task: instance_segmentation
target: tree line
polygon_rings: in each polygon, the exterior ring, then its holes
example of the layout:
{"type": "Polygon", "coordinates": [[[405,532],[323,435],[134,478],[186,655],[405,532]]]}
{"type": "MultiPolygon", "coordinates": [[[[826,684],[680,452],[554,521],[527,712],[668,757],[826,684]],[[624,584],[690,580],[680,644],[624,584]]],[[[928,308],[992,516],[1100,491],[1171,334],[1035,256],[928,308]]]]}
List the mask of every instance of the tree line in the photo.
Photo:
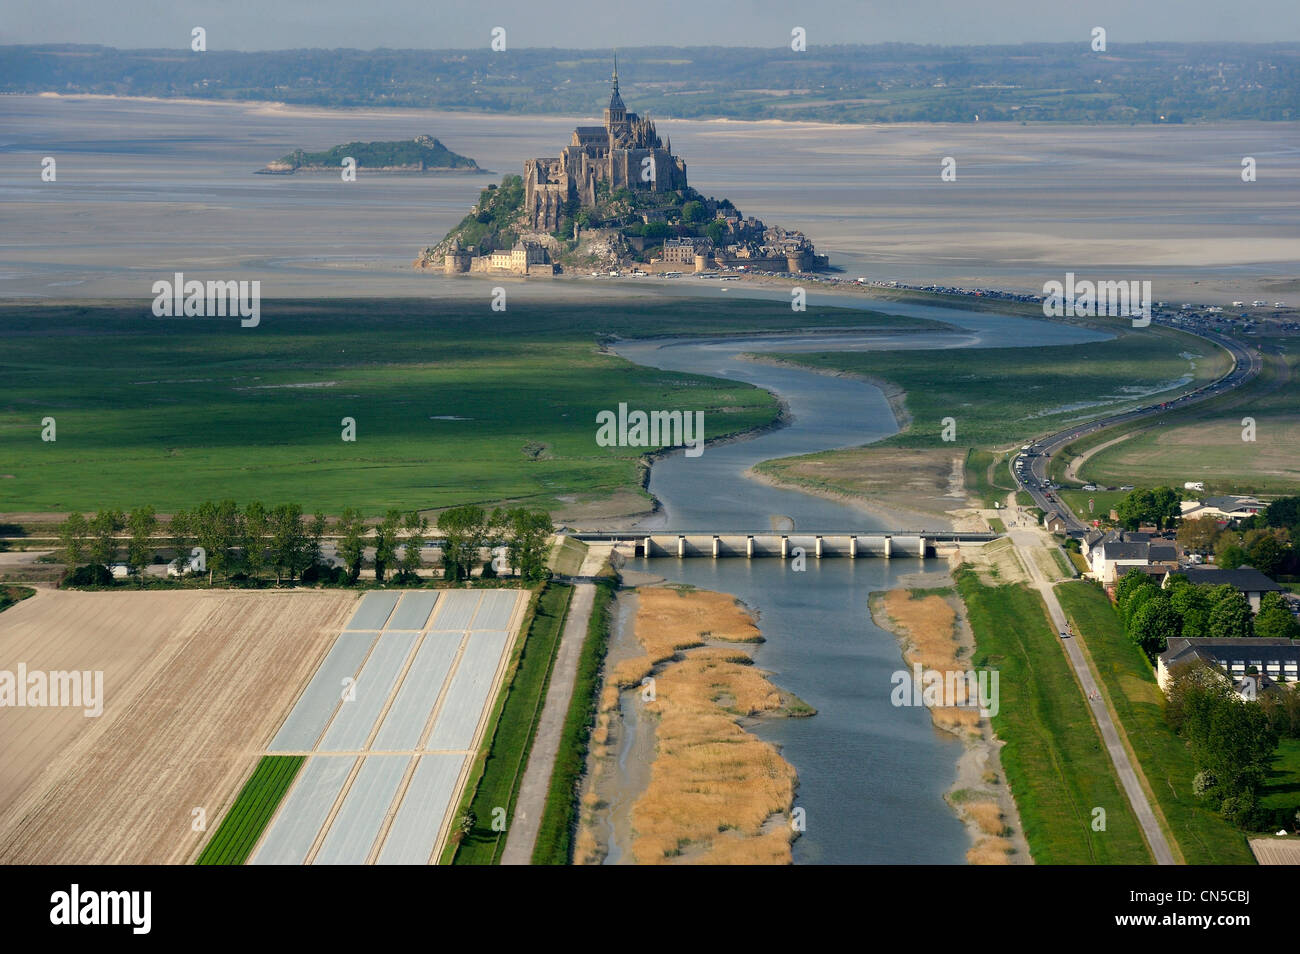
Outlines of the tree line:
{"type": "Polygon", "coordinates": [[[1115,588],[1115,600],[1129,638],[1142,649],[1152,661],[1167,648],[1169,640],[1180,637],[1196,638],[1207,637],[1218,639],[1245,637],[1300,638],[1300,627],[1280,594],[1275,592],[1263,594],[1258,614],[1254,613],[1247,598],[1231,584],[1194,584],[1183,574],[1173,574],[1164,590],[1147,574],[1135,569],[1120,579],[1115,588]]]}
{"type": "MultiPolygon", "coordinates": [[[[193,509],[176,511],[164,526],[151,505],[130,510],[101,509],[91,519],[74,512],[58,528],[64,563],[73,568],[72,583],[111,582],[110,565],[122,561],[132,574],[157,561],[160,535],[175,554],[177,571],[207,573],[209,585],[218,577],[234,580],[256,579],[273,572],[277,585],[283,581],[355,583],[365,567],[367,549],[374,550],[370,562],[376,580],[418,585],[430,524],[420,513],[389,509],[375,525],[357,508],[345,508],[333,525],[341,567],[327,566],[322,555],[322,541],[331,527],[325,513],[305,514],[300,504],[288,503],[269,508],[257,500],[241,508],[234,500],[206,501],[193,509]],[[196,547],[202,554],[197,567],[190,561],[196,547]]],[[[437,518],[437,530],[442,539],[442,576],[449,581],[470,579],[476,569],[487,578],[512,570],[527,581],[547,576],[546,556],[553,527],[547,511],[521,508],[487,510],[472,504],[444,510],[437,518]]]]}

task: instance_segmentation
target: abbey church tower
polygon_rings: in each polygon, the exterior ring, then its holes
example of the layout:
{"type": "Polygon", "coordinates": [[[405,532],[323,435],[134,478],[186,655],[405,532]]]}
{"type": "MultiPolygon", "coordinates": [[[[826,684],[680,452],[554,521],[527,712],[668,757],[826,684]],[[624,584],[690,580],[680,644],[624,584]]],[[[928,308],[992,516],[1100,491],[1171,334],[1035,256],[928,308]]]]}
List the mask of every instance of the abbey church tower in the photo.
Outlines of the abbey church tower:
{"type": "Polygon", "coordinates": [[[619,92],[617,64],[617,57],[615,53],[614,65],[612,77],[612,90],[609,103],[604,112],[604,126],[611,135],[627,133],[627,116],[626,109],[619,92]]]}
{"type": "Polygon", "coordinates": [[[596,184],[607,183],[611,192],[623,188],[635,191],[666,192],[687,187],[686,163],[661,141],[651,120],[627,111],[620,94],[617,62],[615,58],[609,102],[603,113],[603,126],[580,126],[575,129],[570,142],[559,157],[529,159],[524,162],[525,206],[532,229],[555,231],[560,227],[565,208],[575,200],[584,208],[596,205],[596,184]]]}

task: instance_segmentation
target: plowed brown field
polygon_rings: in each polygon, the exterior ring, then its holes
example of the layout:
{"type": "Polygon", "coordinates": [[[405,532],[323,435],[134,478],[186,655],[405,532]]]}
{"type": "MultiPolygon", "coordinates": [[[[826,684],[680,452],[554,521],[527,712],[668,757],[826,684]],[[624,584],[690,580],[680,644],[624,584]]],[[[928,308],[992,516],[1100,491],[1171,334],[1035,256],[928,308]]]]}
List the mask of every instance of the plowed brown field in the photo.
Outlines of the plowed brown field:
{"type": "Polygon", "coordinates": [[[104,671],[104,712],[99,718],[86,718],[79,708],[0,708],[0,863],[182,863],[192,860],[231,802],[271,737],[354,608],[356,593],[211,591],[74,592],[45,590],[0,615],[0,670],[92,670],[104,671]],[[195,808],[205,809],[207,833],[191,829],[195,808]]]}

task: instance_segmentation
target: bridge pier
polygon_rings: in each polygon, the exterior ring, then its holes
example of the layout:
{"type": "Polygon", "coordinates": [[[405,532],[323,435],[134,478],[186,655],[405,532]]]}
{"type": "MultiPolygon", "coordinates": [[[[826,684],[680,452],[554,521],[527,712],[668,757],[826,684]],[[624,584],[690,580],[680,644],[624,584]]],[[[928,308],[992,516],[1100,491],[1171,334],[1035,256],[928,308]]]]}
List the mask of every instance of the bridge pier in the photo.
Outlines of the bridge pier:
{"type": "Polygon", "coordinates": [[[685,557],[686,553],[686,540],[684,535],[679,535],[677,539],[677,557],[680,559],[685,557]]]}
{"type": "Polygon", "coordinates": [[[921,559],[925,559],[927,556],[927,540],[923,537],[919,537],[918,555],[921,559]]]}
{"type": "Polygon", "coordinates": [[[752,559],[754,555],[754,539],[753,535],[748,535],[746,541],[746,559],[752,559]]]}
{"type": "Polygon", "coordinates": [[[858,543],[856,535],[852,535],[849,540],[849,555],[850,559],[856,559],[858,554],[858,543]]]}
{"type": "Polygon", "coordinates": [[[652,556],[652,537],[646,536],[643,541],[643,553],[646,558],[652,556]]]}
{"type": "Polygon", "coordinates": [[[883,554],[886,559],[892,558],[892,537],[886,535],[884,539],[884,549],[883,554]]]}
{"type": "Polygon", "coordinates": [[[780,557],[783,561],[788,558],[789,545],[788,536],[782,534],[780,548],[780,557]]]}
{"type": "Polygon", "coordinates": [[[815,539],[815,556],[819,561],[823,555],[823,538],[819,534],[815,539]]]}
{"type": "Polygon", "coordinates": [[[714,535],[712,539],[712,557],[716,560],[720,554],[720,539],[719,535],[714,535]]]}

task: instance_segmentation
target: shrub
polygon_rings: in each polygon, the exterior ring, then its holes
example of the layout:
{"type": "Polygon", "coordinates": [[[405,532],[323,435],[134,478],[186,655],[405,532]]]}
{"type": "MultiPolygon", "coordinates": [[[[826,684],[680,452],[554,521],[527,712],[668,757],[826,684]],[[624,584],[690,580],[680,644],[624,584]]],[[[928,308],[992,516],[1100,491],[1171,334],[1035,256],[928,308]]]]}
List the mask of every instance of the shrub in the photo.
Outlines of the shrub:
{"type": "Polygon", "coordinates": [[[75,568],[64,581],[66,585],[79,586],[106,586],[113,585],[114,581],[112,574],[107,567],[101,564],[89,564],[75,568]]]}

